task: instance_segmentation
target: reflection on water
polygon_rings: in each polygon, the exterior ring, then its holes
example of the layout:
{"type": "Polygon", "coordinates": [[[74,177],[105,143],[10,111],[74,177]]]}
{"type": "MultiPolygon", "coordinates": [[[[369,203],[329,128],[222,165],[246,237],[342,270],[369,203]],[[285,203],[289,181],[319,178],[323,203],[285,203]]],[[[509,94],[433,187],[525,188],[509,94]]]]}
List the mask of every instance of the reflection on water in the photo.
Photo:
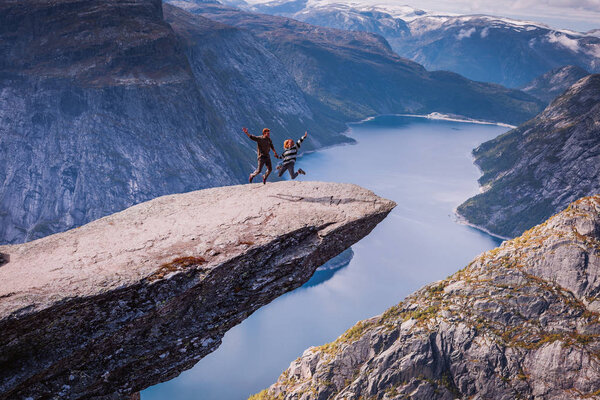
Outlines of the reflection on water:
{"type": "Polygon", "coordinates": [[[256,312],[248,319],[227,333],[220,348],[174,380],[153,387],[142,392],[142,400],[201,400],[241,400],[274,382],[282,371],[308,347],[332,341],[357,321],[379,314],[425,284],[446,277],[464,266],[477,254],[498,245],[498,240],[454,221],[453,210],[458,204],[478,191],[477,180],[479,174],[471,159],[471,148],[506,131],[503,127],[403,117],[386,116],[353,126],[351,136],[357,140],[358,144],[332,148],[309,154],[299,159],[298,165],[308,172],[302,179],[356,183],[397,202],[397,207],[370,235],[353,246],[354,256],[348,265],[329,276],[312,277],[317,280],[281,297],[256,312]]]}
{"type": "Polygon", "coordinates": [[[305,283],[302,287],[306,288],[316,286],[325,282],[333,277],[336,272],[349,265],[354,255],[352,248],[349,248],[317,269],[309,281],[305,283]]]}

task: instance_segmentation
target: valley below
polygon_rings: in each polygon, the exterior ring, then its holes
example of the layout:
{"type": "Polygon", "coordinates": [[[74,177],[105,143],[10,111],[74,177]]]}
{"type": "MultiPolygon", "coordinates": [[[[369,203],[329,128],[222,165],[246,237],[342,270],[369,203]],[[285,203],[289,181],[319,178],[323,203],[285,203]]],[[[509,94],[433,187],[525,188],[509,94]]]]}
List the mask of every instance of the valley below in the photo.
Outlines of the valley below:
{"type": "Polygon", "coordinates": [[[479,172],[472,162],[470,151],[480,143],[495,137],[508,129],[498,126],[394,116],[382,116],[351,127],[349,135],[357,144],[339,146],[303,155],[297,164],[307,171],[306,180],[355,182],[395,201],[398,205],[371,234],[352,247],[355,254],[348,266],[338,271],[328,280],[315,285],[311,281],[258,311],[225,335],[221,347],[175,379],[143,391],[142,400],[176,399],[231,400],[244,399],[273,383],[278,375],[307,348],[331,341],[359,320],[378,314],[425,284],[446,277],[464,266],[479,253],[497,246],[500,241],[475,229],[457,223],[453,216],[453,209],[470,195],[477,193],[479,172]]]}

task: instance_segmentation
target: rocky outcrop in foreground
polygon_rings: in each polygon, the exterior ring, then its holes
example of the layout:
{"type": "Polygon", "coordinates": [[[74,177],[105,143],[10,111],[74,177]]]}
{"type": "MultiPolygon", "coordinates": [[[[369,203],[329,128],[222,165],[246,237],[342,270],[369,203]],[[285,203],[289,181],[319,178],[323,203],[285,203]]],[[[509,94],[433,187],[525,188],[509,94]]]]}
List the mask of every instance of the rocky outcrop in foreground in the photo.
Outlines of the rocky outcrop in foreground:
{"type": "Polygon", "coordinates": [[[141,204],[73,230],[24,244],[0,247],[5,263],[0,268],[0,399],[34,398],[61,399],[122,398],[153,384],[172,378],[218,347],[224,333],[264,304],[306,282],[316,268],[368,234],[391,210],[395,204],[355,185],[312,182],[281,182],[264,186],[260,184],[219,188],[163,197],[141,204]]]}
{"type": "Polygon", "coordinates": [[[428,285],[381,315],[358,323],[332,343],[310,348],[285,371],[274,385],[252,399],[347,399],[424,399],[590,399],[600,397],[600,195],[582,199],[572,204],[564,211],[519,237],[481,255],[465,268],[444,280],[428,285]]]}
{"type": "Polygon", "coordinates": [[[581,79],[566,92],[555,100],[540,115],[503,135],[484,143],[473,151],[475,162],[484,173],[479,180],[483,192],[465,201],[456,211],[469,222],[500,236],[514,237],[563,209],[571,202],[579,198],[600,193],[600,74],[594,74],[581,79]]]}

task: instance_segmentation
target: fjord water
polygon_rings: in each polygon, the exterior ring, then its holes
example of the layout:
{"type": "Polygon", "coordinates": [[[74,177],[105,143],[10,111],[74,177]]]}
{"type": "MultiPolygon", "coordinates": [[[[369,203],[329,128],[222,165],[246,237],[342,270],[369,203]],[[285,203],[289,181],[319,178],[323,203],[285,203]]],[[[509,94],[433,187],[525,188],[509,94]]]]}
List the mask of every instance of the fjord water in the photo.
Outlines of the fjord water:
{"type": "MultiPolygon", "coordinates": [[[[350,136],[357,140],[356,144],[331,148],[305,155],[296,164],[308,173],[298,179],[356,183],[398,203],[397,207],[371,234],[353,246],[354,256],[349,265],[319,282],[314,279],[302,287],[277,299],[261,309],[226,334],[220,348],[200,361],[194,368],[181,374],[178,378],[145,390],[142,394],[142,400],[240,400],[267,387],[274,382],[282,371],[307,348],[332,341],[359,320],[379,314],[425,284],[442,279],[468,264],[477,254],[497,246],[499,240],[455,221],[453,209],[478,191],[477,179],[480,174],[472,162],[470,151],[479,144],[506,131],[506,127],[395,116],[383,116],[351,127],[350,136]]],[[[275,137],[278,143],[284,139],[275,137]]]]}

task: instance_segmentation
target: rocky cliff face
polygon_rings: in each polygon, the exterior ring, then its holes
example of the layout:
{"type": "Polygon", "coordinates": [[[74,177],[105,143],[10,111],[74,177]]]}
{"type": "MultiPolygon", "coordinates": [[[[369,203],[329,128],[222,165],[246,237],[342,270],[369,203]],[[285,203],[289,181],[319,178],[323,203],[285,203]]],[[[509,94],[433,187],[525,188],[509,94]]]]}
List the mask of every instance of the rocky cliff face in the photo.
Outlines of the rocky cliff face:
{"type": "Polygon", "coordinates": [[[523,87],[522,90],[527,93],[547,103],[549,103],[568,89],[579,80],[590,74],[585,70],[577,66],[570,65],[553,69],[546,73],[536,78],[523,87]]]}
{"type": "Polygon", "coordinates": [[[581,79],[537,117],[513,130],[481,145],[473,151],[475,162],[483,171],[483,176],[479,179],[484,191],[459,206],[457,212],[471,222],[501,236],[514,237],[560,210],[579,197],[600,193],[600,94],[600,75],[596,74],[581,79]]]}
{"type": "Polygon", "coordinates": [[[423,399],[517,399],[522,398],[555,399],[581,399],[598,398],[600,390],[600,195],[582,199],[572,204],[564,211],[519,237],[481,255],[465,268],[444,280],[428,285],[381,315],[358,323],[332,343],[310,348],[283,373],[275,384],[251,399],[296,399],[423,399]]]}
{"type": "Polygon", "coordinates": [[[70,231],[20,245],[0,246],[3,262],[0,268],[0,399],[32,398],[63,399],[119,399],[153,384],[172,378],[218,347],[224,333],[264,304],[306,282],[318,267],[369,233],[394,208],[394,203],[354,185],[311,182],[281,182],[264,186],[260,184],[219,188],[163,197],[144,203],[70,231]]]}

